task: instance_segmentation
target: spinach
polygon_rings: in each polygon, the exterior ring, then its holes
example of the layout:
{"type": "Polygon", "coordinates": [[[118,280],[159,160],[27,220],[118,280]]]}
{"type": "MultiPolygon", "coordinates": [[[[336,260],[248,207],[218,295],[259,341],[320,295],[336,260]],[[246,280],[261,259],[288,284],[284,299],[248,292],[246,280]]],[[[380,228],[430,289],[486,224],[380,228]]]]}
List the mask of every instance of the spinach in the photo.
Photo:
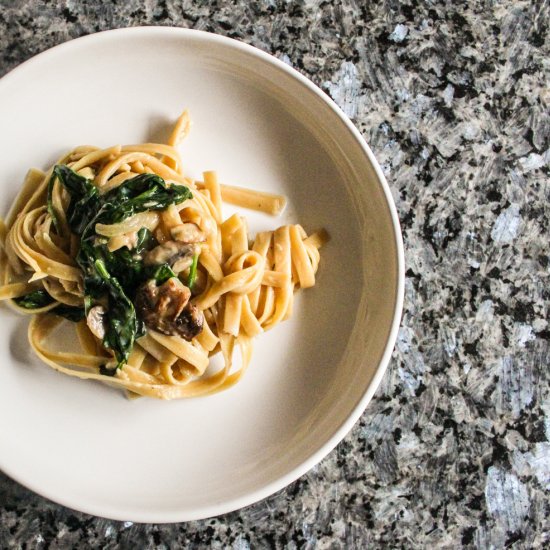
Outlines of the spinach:
{"type": "Polygon", "coordinates": [[[158,244],[151,232],[146,228],[141,228],[138,232],[137,245],[130,251],[126,246],[113,252],[109,251],[106,246],[96,246],[96,257],[103,259],[110,274],[118,279],[129,294],[129,296],[133,301],[133,290],[137,288],[145,278],[149,278],[151,267],[145,267],[143,263],[142,254],[158,244]]]}
{"type": "Polygon", "coordinates": [[[117,368],[126,363],[133,346],[137,334],[142,332],[142,327],[137,317],[133,303],[129,299],[120,283],[115,277],[111,276],[107,270],[104,261],[97,258],[94,262],[95,271],[98,277],[105,282],[105,286],[108,293],[108,311],[105,317],[105,327],[106,331],[103,341],[103,345],[114,352],[118,363],[117,368]]]}
{"type": "Polygon", "coordinates": [[[53,186],[55,182],[56,177],[55,171],[55,167],[53,172],[48,184],[47,199],[47,211],[51,217],[55,228],[58,233],[60,232],[60,227],[56,212],[53,206],[53,201],[52,197],[53,193],[53,186]]]}
{"type": "Polygon", "coordinates": [[[41,308],[47,306],[55,301],[44,289],[40,289],[32,292],[24,296],[14,299],[14,302],[20,307],[31,310],[41,308]]]}
{"type": "Polygon", "coordinates": [[[111,275],[119,280],[128,293],[130,298],[133,298],[133,290],[142,282],[144,275],[144,266],[140,255],[137,254],[125,247],[114,252],[110,252],[106,247],[96,246],[95,253],[95,257],[103,260],[108,271],[111,275]]]}
{"type": "MultiPolygon", "coordinates": [[[[53,303],[55,300],[43,288],[32,292],[22,297],[16,298],[14,300],[18,306],[31,310],[41,308],[53,303]]],[[[79,307],[71,306],[61,303],[49,311],[49,312],[63,317],[74,322],[77,322],[84,318],[84,309],[79,307]]]]}
{"type": "Polygon", "coordinates": [[[60,304],[50,311],[50,312],[76,323],[80,321],[85,318],[84,308],[81,307],[69,306],[65,304],[60,304]]]}
{"type": "Polygon", "coordinates": [[[137,234],[137,242],[134,251],[137,255],[156,246],[158,243],[153,235],[150,230],[144,227],[139,230],[137,234]]]}
{"type": "Polygon", "coordinates": [[[153,174],[141,174],[133,178],[127,180],[119,186],[107,193],[102,198],[103,206],[95,223],[111,224],[118,223],[135,214],[149,210],[163,210],[172,204],[178,204],[192,197],[192,193],[186,186],[178,185],[167,186],[162,178],[153,174]]]}
{"type": "Polygon", "coordinates": [[[187,286],[188,286],[191,291],[193,287],[196,280],[197,274],[197,267],[198,263],[199,253],[196,253],[193,258],[192,265],[191,263],[189,274],[187,286]]]}
{"type": "Polygon", "coordinates": [[[99,370],[99,374],[106,376],[113,376],[117,373],[117,368],[109,368],[105,365],[100,365],[99,370]]]}
{"type": "MultiPolygon", "coordinates": [[[[175,275],[168,265],[145,267],[140,254],[154,246],[156,242],[150,231],[142,227],[138,233],[137,245],[132,251],[125,247],[113,252],[107,249],[107,239],[96,234],[95,227],[97,223],[108,224],[120,223],[132,215],[149,210],[162,210],[173,204],[177,204],[192,197],[192,193],[186,186],[178,185],[167,186],[163,179],[153,174],[141,174],[125,181],[118,187],[102,195],[91,181],[77,174],[66,166],[57,165],[51,178],[56,177],[69,193],[71,198],[67,211],[67,220],[72,231],[81,238],[76,260],[83,272],[85,313],[98,301],[108,299],[108,310],[104,317],[106,332],[103,342],[104,347],[114,351],[118,369],[126,363],[136,338],[145,333],[144,323],[137,317],[133,302],[138,287],[145,279],[154,278],[159,285],[175,275]]],[[[53,207],[47,209],[54,219],[53,207]]]]}
{"type": "Polygon", "coordinates": [[[146,280],[151,279],[155,279],[157,285],[159,286],[170,279],[176,276],[168,264],[163,264],[159,266],[151,266],[146,269],[146,280]]]}
{"type": "Polygon", "coordinates": [[[49,184],[48,195],[48,211],[53,218],[56,229],[60,228],[51,203],[51,196],[53,188],[53,184],[56,178],[69,192],[71,196],[71,200],[67,209],[67,220],[72,231],[78,235],[81,235],[91,219],[95,217],[101,206],[101,199],[98,190],[91,181],[78,174],[64,165],[56,165],[53,170],[52,177],[49,184]]]}
{"type": "Polygon", "coordinates": [[[125,181],[119,186],[101,196],[98,190],[91,181],[79,175],[66,166],[62,165],[55,165],[50,183],[48,210],[55,220],[55,215],[51,201],[51,188],[56,177],[71,195],[71,200],[67,210],[67,220],[72,231],[78,235],[90,234],[94,231],[96,223],[111,224],[118,223],[135,214],[149,210],[162,210],[173,204],[177,204],[192,197],[192,193],[186,186],[180,185],[167,186],[162,178],[154,174],[141,174],[125,181]]]}

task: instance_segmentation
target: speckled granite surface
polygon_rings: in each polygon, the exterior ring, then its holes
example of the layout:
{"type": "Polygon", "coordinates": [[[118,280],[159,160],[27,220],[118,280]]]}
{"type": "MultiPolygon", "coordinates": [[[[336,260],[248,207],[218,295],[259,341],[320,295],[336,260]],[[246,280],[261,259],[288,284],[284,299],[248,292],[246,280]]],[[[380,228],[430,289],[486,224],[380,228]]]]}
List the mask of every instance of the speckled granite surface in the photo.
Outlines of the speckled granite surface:
{"type": "Polygon", "coordinates": [[[241,39],[287,61],[327,91],[359,127],[383,166],[393,190],[403,226],[408,267],[404,318],[392,364],[376,397],[356,427],[320,465],[285,490],[249,508],[211,520],[171,525],[134,525],[95,518],[68,510],[37,496],[0,474],[0,548],[9,548],[264,548],[457,548],[540,548],[550,543],[550,410],[548,377],[550,329],[548,325],[550,189],[548,183],[550,153],[548,1],[501,1],[439,2],[433,1],[337,2],[268,0],[260,2],[182,1],[77,1],[1,0],[0,5],[0,75],[48,47],[91,32],[123,26],[153,24],[198,28],[241,39]]]}

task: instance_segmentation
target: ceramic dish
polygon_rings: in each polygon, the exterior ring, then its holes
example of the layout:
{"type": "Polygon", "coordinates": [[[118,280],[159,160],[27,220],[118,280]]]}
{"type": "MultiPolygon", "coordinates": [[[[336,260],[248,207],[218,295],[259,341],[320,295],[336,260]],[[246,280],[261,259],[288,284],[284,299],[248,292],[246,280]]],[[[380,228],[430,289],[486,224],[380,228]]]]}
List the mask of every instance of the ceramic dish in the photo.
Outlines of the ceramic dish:
{"type": "Polygon", "coordinates": [[[348,119],[326,95],[293,69],[267,54],[236,41],[203,32],[166,28],[135,28],[95,34],[58,46],[24,63],[0,81],[0,117],[4,130],[0,135],[0,214],[5,215],[29,167],[47,168],[66,151],[79,144],[107,145],[163,139],[184,106],[190,110],[194,124],[191,135],[180,148],[189,175],[198,177],[202,170],[216,169],[222,182],[286,194],[290,205],[279,219],[247,213],[252,231],[298,221],[309,231],[325,226],[332,238],[323,250],[316,287],[299,295],[292,319],[256,339],[253,360],[243,380],[229,391],[205,398],[168,402],[145,399],[130,401],[113,388],[60,375],[42,364],[28,349],[25,320],[4,306],[0,307],[0,439],[0,468],[9,476],[42,495],[71,508],[108,518],[146,522],[171,522],[210,517],[251,504],[286,486],[321,460],[339,442],[358,419],[381,381],[394,345],[402,307],[403,285],[403,253],[398,221],[388,186],[372,153],[348,119]]]}

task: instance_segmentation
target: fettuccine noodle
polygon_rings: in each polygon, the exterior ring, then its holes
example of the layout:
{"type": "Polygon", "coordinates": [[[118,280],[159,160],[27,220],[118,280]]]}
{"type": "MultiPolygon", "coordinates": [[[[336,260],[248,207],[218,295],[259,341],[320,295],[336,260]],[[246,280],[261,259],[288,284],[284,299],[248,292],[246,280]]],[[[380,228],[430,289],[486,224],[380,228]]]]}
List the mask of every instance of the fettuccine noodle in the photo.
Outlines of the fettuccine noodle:
{"type": "MultiPolygon", "coordinates": [[[[91,304],[86,304],[86,316],[75,323],[80,351],[74,352],[52,347],[53,333],[66,321],[59,313],[59,306],[83,310],[85,289],[83,270],[76,259],[82,243],[71,228],[70,210],[71,195],[55,177],[54,166],[47,173],[31,168],[5,222],[0,219],[0,300],[6,300],[19,312],[32,314],[28,331],[30,345],[40,359],[57,371],[77,378],[98,380],[125,390],[132,396],[139,395],[167,399],[190,397],[214,393],[231,387],[242,377],[251,359],[253,338],[288,318],[291,314],[295,290],[313,287],[320,258],[319,249],[328,236],[322,231],[308,235],[300,225],[285,225],[273,231],[259,232],[252,241],[245,218],[235,214],[224,220],[222,201],[276,215],[285,205],[284,197],[218,183],[216,172],[204,172],[202,181],[194,181],[185,175],[177,147],[189,130],[189,115],[185,112],[178,120],[167,144],[146,143],[101,149],[89,146],[76,147],[57,162],[90,181],[101,197],[141,174],[155,174],[163,178],[167,186],[185,185],[193,196],[163,209],[141,211],[115,223],[95,224],[95,235],[111,254],[126,250],[132,253],[138,231],[146,228],[154,238],[157,248],[144,254],[153,263],[178,245],[182,251],[189,244],[196,254],[196,275],[185,256],[175,289],[190,295],[189,306],[201,316],[202,330],[188,339],[167,329],[157,318],[146,319],[146,331],[137,338],[124,364],[108,372],[104,369],[116,363],[115,354],[102,338],[104,328],[94,329],[91,304]],[[45,291],[50,302],[35,308],[21,307],[21,299],[37,291],[45,291]],[[219,352],[223,355],[223,368],[209,369],[211,356],[219,352]],[[240,348],[242,359],[238,368],[233,363],[234,347],[240,348]],[[194,278],[192,293],[181,287],[194,278]]],[[[100,323],[106,306],[100,301],[99,318],[100,323]]],[[[170,287],[161,291],[171,300],[170,287]]],[[[177,261],[169,265],[177,274],[177,261]]]]}

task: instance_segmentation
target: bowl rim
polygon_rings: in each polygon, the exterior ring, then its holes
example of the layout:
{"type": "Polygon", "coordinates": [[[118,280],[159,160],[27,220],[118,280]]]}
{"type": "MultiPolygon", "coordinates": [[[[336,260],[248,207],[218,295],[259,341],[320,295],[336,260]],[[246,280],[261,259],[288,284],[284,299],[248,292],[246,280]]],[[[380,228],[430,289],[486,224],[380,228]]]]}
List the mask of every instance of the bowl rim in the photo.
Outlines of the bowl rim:
{"type": "Polygon", "coordinates": [[[155,513],[154,510],[139,514],[134,513],[126,515],[119,510],[100,508],[96,505],[76,502],[69,498],[65,498],[26,481],[3,465],[0,470],[23,486],[42,496],[66,507],[99,517],[138,523],[169,523],[205,519],[236,511],[260,501],[279,491],[305,474],[322,460],[342,441],[359,419],[378,388],[390,361],[401,322],[404,298],[405,264],[403,240],[397,211],[388,182],[377,160],[362,135],[338,105],[316,85],[297,70],[274,56],[256,47],[232,38],[210,32],[180,27],[154,26],[138,26],[106,30],[71,39],[35,55],[12,69],[0,79],[0,90],[21,72],[37,61],[78,45],[122,36],[157,35],[178,35],[183,39],[189,38],[233,48],[264,62],[294,78],[305,88],[323,101],[339,118],[367,158],[382,189],[391,220],[396,254],[397,280],[392,322],[384,350],[371,382],[349,415],[326,441],[295,468],[276,479],[243,496],[220,503],[215,503],[195,509],[191,513],[179,511],[155,513]]]}

